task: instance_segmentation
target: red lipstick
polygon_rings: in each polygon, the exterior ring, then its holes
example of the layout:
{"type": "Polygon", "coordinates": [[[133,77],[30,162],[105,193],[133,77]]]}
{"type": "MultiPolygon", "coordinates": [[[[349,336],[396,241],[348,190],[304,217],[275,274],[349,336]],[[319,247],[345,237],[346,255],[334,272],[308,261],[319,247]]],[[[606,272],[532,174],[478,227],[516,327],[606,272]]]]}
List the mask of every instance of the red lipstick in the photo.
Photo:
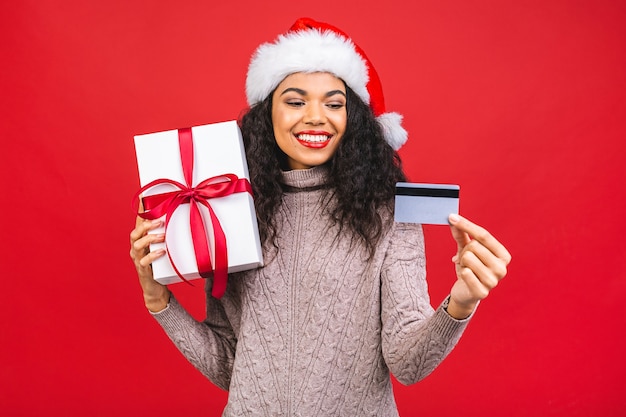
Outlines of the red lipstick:
{"type": "Polygon", "coordinates": [[[333,135],[327,131],[309,130],[301,131],[295,134],[295,136],[299,143],[304,146],[315,149],[320,149],[325,147],[329,144],[331,139],[333,135]]]}

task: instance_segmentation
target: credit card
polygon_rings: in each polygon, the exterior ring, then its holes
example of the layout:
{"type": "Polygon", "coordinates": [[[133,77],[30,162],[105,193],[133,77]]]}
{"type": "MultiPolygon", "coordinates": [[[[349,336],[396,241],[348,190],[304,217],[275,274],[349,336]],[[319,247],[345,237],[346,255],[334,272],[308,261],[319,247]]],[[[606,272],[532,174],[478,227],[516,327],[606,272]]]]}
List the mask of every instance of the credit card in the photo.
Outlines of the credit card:
{"type": "Polygon", "coordinates": [[[453,213],[458,214],[459,208],[459,198],[460,186],[452,184],[438,184],[416,183],[400,182],[396,184],[395,208],[394,217],[396,222],[401,222],[425,224],[448,225],[448,216],[453,213]]]}

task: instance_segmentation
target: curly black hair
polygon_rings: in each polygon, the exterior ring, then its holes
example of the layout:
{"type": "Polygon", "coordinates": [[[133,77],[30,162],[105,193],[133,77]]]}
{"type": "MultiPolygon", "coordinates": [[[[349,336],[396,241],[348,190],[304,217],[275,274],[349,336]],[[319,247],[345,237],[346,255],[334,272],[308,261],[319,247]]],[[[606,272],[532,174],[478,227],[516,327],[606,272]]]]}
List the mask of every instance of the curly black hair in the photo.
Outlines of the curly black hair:
{"type": "MultiPolygon", "coordinates": [[[[385,227],[384,219],[391,216],[382,216],[382,211],[392,212],[395,188],[395,183],[406,180],[399,155],[384,139],[382,129],[371,110],[352,89],[346,86],[347,127],[334,156],[326,163],[329,167],[327,202],[334,200],[336,204],[327,204],[331,218],[339,224],[341,230],[348,229],[361,239],[372,254],[385,227]]],[[[271,117],[272,103],[272,93],[265,100],[249,108],[241,117],[239,122],[244,140],[260,233],[262,242],[273,243],[276,232],[274,215],[281,202],[283,192],[280,183],[282,169],[286,169],[286,156],[276,144],[271,117]]]]}

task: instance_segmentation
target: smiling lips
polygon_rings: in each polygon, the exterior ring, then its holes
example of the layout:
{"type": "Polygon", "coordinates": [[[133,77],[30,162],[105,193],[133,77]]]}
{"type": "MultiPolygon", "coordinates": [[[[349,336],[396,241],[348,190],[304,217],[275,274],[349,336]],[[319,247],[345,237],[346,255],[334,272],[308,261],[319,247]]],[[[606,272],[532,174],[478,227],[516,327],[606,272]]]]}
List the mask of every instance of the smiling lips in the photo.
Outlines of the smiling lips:
{"type": "Polygon", "coordinates": [[[327,132],[321,131],[305,131],[294,134],[299,143],[306,147],[319,149],[325,147],[329,144],[331,139],[333,135],[327,132]]]}

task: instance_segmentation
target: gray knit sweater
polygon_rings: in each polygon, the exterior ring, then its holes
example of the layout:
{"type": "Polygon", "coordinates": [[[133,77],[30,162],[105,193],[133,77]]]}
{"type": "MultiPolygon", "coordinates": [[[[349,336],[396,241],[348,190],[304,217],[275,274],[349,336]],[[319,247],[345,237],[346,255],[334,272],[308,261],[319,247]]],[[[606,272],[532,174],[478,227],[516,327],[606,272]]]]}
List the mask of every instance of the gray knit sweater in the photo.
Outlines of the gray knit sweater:
{"type": "Polygon", "coordinates": [[[207,318],[201,323],[192,318],[172,296],[169,307],[154,316],[186,358],[216,385],[229,391],[229,398],[223,416],[398,416],[392,390],[390,372],[403,384],[415,383],[430,373],[454,347],[469,320],[458,321],[448,315],[442,305],[434,312],[430,304],[425,277],[425,259],[422,230],[419,225],[395,223],[385,234],[372,259],[363,245],[353,241],[330,222],[320,204],[326,168],[284,172],[284,182],[287,188],[277,219],[279,224],[278,249],[269,247],[264,254],[266,267],[230,275],[226,293],[220,301],[210,297],[210,280],[207,284],[207,318]]]}

